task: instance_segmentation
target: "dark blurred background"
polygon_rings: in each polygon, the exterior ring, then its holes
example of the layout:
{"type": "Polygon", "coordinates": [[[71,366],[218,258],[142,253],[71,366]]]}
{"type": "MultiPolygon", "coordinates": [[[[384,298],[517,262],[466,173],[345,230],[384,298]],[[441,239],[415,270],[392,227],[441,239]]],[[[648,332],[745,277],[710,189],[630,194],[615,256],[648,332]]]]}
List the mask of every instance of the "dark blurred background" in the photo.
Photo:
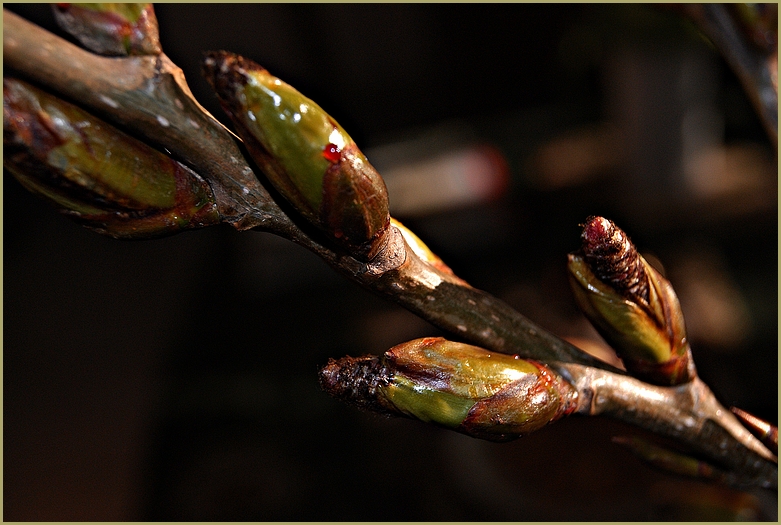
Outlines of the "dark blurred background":
{"type": "MultiPolygon", "coordinates": [[[[7,173],[4,179],[4,520],[454,520],[777,520],[777,495],[766,492],[743,493],[655,472],[609,441],[612,435],[640,432],[611,420],[572,418],[509,444],[491,444],[409,420],[387,419],[356,411],[319,392],[316,371],[332,357],[378,353],[414,337],[444,334],[424,321],[346,281],[308,251],[271,235],[217,227],[147,242],[117,242],[82,229],[28,193],[7,173]]],[[[722,401],[777,422],[777,157],[735,75],[695,28],[670,9],[637,5],[304,5],[166,4],[156,7],[164,52],[183,69],[197,100],[227,124],[198,68],[202,50],[226,49],[252,58],[317,102],[344,126],[387,180],[392,211],[468,282],[501,298],[549,330],[606,359],[615,359],[573,305],[565,272],[566,253],[578,248],[579,223],[593,213],[613,218],[670,277],[683,303],[698,371],[722,401]]],[[[48,5],[4,5],[58,34],[48,5]]]]}

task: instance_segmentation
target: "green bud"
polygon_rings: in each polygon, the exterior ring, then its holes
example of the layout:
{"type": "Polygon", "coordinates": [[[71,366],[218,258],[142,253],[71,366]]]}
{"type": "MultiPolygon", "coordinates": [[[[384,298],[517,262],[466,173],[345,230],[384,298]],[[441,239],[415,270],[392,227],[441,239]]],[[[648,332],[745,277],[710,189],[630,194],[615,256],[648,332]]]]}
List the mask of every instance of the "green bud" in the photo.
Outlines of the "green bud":
{"type": "Polygon", "coordinates": [[[60,3],[52,5],[56,20],[61,27],[79,40],[84,47],[98,54],[112,56],[145,55],[159,55],[161,51],[158,33],[158,25],[152,4],[146,3],[137,3],[75,4],[60,3]]]}
{"type": "Polygon", "coordinates": [[[355,257],[364,260],[373,258],[387,241],[386,235],[390,221],[386,186],[382,179],[341,126],[315,103],[255,63],[240,56],[224,52],[207,53],[204,63],[204,73],[215,90],[226,113],[230,116],[253,159],[265,173],[271,183],[293,207],[311,223],[328,234],[355,257]]]}
{"type": "Polygon", "coordinates": [[[391,217],[391,225],[395,226],[401,233],[404,240],[413,252],[422,260],[436,268],[442,272],[451,275],[453,279],[466,283],[456,276],[450,267],[445,264],[442,259],[432,252],[428,247],[415,233],[410,230],[399,221],[391,217]]]}
{"type": "Polygon", "coordinates": [[[370,356],[332,360],[320,372],[321,387],[329,394],[363,408],[387,414],[407,416],[455,430],[474,437],[496,441],[504,441],[528,434],[576,410],[578,393],[565,379],[549,368],[537,362],[503,354],[492,353],[480,348],[439,338],[424,338],[397,345],[379,358],[370,356]]]}
{"type": "Polygon", "coordinates": [[[16,79],[3,78],[4,165],[26,188],[55,203],[64,213],[87,227],[116,238],[144,238],[165,235],[220,222],[211,188],[207,183],[185,166],[74,106],[16,79]]]}
{"type": "Polygon", "coordinates": [[[628,371],[637,377],[661,385],[674,385],[690,381],[695,375],[681,308],[671,284],[646,262],[625,234],[610,221],[600,217],[593,217],[584,225],[582,252],[569,255],[568,267],[571,287],[580,308],[605,339],[621,357],[628,371]]]}

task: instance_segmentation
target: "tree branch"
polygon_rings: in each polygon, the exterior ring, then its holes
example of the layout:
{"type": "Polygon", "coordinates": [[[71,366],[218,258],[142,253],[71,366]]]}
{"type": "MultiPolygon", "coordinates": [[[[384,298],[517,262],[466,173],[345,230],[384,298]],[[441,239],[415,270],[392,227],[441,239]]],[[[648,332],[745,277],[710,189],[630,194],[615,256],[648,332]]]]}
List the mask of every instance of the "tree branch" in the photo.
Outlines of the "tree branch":
{"type": "Polygon", "coordinates": [[[573,383],[584,398],[579,408],[580,413],[591,415],[603,415],[630,423],[660,435],[672,438],[686,445],[709,460],[725,467],[734,475],[730,483],[736,486],[759,486],[772,489],[777,489],[777,458],[734,418],[731,413],[720,404],[707,386],[696,376],[693,381],[674,387],[663,387],[653,386],[626,375],[618,374],[574,364],[550,364],[573,383]]]}
{"type": "Polygon", "coordinates": [[[240,141],[210,115],[192,97],[181,70],[162,54],[156,57],[103,58],[83,50],[4,10],[4,58],[6,67],[162,149],[167,149],[174,158],[188,165],[212,185],[222,219],[240,230],[255,229],[278,234],[311,250],[346,277],[408,309],[436,325],[493,351],[542,360],[573,383],[581,397],[580,414],[609,416],[680,441],[707,458],[729,467],[735,474],[735,485],[777,487],[776,457],[740,425],[731,413],[720,405],[705,385],[698,379],[675,388],[652,386],[630,377],[543,330],[504,303],[420,259],[405,242],[399,230],[392,226],[388,244],[369,263],[362,263],[328,242],[318,231],[287,214],[287,205],[262,183],[264,179],[245,158],[240,141]]]}
{"type": "Polygon", "coordinates": [[[193,97],[185,81],[183,72],[164,55],[114,58],[99,56],[74,45],[4,9],[3,55],[5,67],[75,103],[136,136],[143,137],[170,151],[174,157],[188,165],[208,180],[220,182],[213,184],[222,218],[241,230],[259,226],[273,230],[278,222],[289,222],[246,163],[232,134],[201,107],[193,97]]]}
{"type": "Polygon", "coordinates": [[[170,151],[175,158],[192,168],[212,185],[222,219],[240,230],[252,228],[280,235],[311,250],[344,275],[370,289],[399,303],[444,329],[463,336],[469,340],[500,352],[521,353],[540,360],[558,360],[605,368],[609,366],[539,328],[504,303],[423,262],[412,254],[397,229],[385,250],[366,264],[329,245],[315,229],[290,217],[261,182],[241,151],[239,140],[218,122],[193,99],[182,72],[164,55],[154,57],[104,58],[83,50],[4,9],[4,58],[6,66],[30,80],[72,101],[130,132],[170,151]]]}

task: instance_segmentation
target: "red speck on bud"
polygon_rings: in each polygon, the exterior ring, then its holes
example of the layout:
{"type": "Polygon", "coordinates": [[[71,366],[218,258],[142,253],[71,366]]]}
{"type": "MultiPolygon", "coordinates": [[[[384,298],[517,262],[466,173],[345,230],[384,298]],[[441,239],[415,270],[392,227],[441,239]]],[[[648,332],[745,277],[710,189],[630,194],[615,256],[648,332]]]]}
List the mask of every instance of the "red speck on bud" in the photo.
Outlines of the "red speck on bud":
{"type": "Polygon", "coordinates": [[[68,3],[57,3],[55,4],[58,8],[62,9],[66,9],[72,4],[68,3]]]}
{"type": "Polygon", "coordinates": [[[341,157],[341,150],[335,145],[329,142],[324,148],[322,154],[325,159],[332,163],[335,163],[339,161],[341,157]]]}

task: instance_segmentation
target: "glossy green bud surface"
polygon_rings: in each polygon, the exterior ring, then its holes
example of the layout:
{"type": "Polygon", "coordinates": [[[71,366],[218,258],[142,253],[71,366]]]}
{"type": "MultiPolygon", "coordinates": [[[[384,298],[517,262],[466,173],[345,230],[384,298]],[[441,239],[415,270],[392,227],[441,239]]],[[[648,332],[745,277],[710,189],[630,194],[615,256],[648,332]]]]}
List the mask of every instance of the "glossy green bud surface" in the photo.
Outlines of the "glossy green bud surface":
{"type": "Polygon", "coordinates": [[[220,222],[211,188],[196,174],[181,164],[76,107],[23,82],[9,78],[3,79],[4,166],[28,189],[52,201],[65,213],[88,227],[116,238],[141,238],[163,235],[220,222]]]}
{"type": "MultiPolygon", "coordinates": [[[[661,385],[675,385],[690,380],[694,375],[681,307],[671,284],[639,255],[620,230],[612,236],[615,240],[619,232],[622,248],[615,261],[603,262],[610,257],[589,257],[581,253],[569,254],[568,267],[570,282],[577,304],[586,316],[623,360],[628,371],[641,378],[661,385]]],[[[605,219],[593,218],[589,225],[602,233],[602,226],[615,227],[605,219]]]]}
{"type": "Polygon", "coordinates": [[[59,25],[79,40],[84,47],[98,54],[113,56],[144,55],[157,55],[161,53],[157,20],[151,3],[58,3],[53,5],[54,14],[59,25]]]}
{"type": "Polygon", "coordinates": [[[479,438],[500,441],[516,438],[539,429],[576,409],[578,396],[573,387],[560,376],[540,363],[511,356],[489,352],[481,348],[440,338],[424,338],[401,344],[389,350],[379,358],[347,358],[329,363],[321,373],[321,386],[332,395],[366,408],[404,415],[443,426],[479,438]]]}
{"type": "Polygon", "coordinates": [[[258,164],[274,187],[310,222],[327,233],[354,256],[364,260],[371,259],[383,245],[390,222],[387,193],[383,180],[341,126],[315,103],[250,60],[226,52],[208,53],[204,63],[204,73],[219,96],[222,106],[234,122],[254,161],[258,164]]]}

